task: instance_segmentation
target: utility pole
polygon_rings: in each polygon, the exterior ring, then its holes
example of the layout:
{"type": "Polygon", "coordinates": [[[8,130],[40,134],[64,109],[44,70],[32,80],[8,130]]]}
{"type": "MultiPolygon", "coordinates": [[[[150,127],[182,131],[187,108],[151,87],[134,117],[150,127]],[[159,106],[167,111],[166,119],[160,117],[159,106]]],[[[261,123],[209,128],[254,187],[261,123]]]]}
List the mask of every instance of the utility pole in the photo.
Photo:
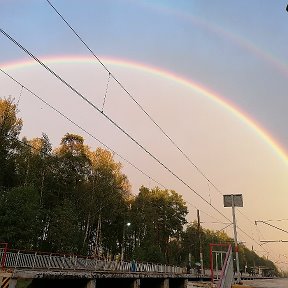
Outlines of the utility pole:
{"type": "Polygon", "coordinates": [[[242,194],[232,194],[230,195],[225,195],[223,196],[224,202],[224,207],[232,207],[233,226],[234,230],[234,235],[235,249],[236,259],[237,279],[237,283],[240,283],[241,281],[241,277],[239,263],[238,243],[237,242],[237,228],[236,230],[237,225],[236,224],[235,207],[243,207],[243,201],[242,194]]]}
{"type": "Polygon", "coordinates": [[[198,225],[198,229],[199,245],[200,256],[201,272],[201,276],[205,275],[204,274],[203,262],[203,258],[202,243],[201,234],[200,227],[201,229],[200,222],[200,213],[198,209],[197,208],[197,213],[198,225]]]}
{"type": "Polygon", "coordinates": [[[236,258],[237,276],[237,282],[238,284],[241,280],[240,275],[239,258],[238,246],[237,239],[237,231],[236,227],[237,227],[236,223],[235,210],[234,195],[232,195],[232,208],[233,222],[234,234],[235,250],[236,258]]]}

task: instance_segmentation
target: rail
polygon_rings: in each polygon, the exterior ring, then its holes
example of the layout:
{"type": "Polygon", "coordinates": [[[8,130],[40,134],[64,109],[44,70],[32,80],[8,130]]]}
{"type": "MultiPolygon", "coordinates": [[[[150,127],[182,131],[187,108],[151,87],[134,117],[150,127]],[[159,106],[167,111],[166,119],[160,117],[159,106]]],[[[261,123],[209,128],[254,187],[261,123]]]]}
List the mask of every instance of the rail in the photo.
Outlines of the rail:
{"type": "Polygon", "coordinates": [[[172,266],[160,264],[131,262],[102,260],[86,257],[58,255],[26,252],[19,251],[15,252],[8,250],[0,249],[0,261],[6,269],[31,269],[72,270],[95,271],[103,271],[126,272],[146,272],[169,273],[184,273],[185,271],[182,267],[172,266]]]}

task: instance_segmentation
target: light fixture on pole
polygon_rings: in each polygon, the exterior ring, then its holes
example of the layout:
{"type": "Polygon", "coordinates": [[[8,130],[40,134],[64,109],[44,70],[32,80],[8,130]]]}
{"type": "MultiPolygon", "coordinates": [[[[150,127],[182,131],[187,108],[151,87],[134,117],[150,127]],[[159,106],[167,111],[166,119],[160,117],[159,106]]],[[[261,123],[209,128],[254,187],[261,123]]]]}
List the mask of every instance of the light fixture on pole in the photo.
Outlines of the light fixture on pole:
{"type": "Polygon", "coordinates": [[[121,253],[121,259],[120,257],[121,263],[124,259],[124,246],[126,235],[126,227],[128,227],[132,224],[129,222],[125,224],[124,223],[123,230],[122,242],[121,253]]]}
{"type": "Polygon", "coordinates": [[[224,203],[224,207],[232,207],[233,224],[234,230],[234,234],[235,250],[236,258],[237,278],[237,283],[240,283],[241,281],[241,277],[239,263],[238,243],[237,242],[237,228],[236,230],[237,225],[236,224],[235,207],[243,207],[243,199],[242,194],[232,194],[228,195],[223,195],[224,203]]]}

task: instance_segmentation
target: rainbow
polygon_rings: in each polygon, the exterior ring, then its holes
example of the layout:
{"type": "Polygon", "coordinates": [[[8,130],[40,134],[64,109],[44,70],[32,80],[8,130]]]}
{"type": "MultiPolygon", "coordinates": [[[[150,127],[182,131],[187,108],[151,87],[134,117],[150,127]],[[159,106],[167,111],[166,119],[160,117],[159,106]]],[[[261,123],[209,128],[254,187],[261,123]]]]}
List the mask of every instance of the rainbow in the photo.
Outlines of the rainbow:
{"type": "MultiPolygon", "coordinates": [[[[283,148],[273,138],[268,132],[264,129],[250,116],[246,114],[234,104],[225,99],[216,93],[211,91],[206,87],[200,85],[184,77],[159,68],[140,63],[108,57],[100,57],[101,61],[107,66],[112,65],[130,69],[138,70],[159,77],[166,79],[169,81],[173,81],[179,84],[187,87],[195,92],[200,94],[212,101],[216,104],[221,106],[226,112],[230,113],[240,121],[245,124],[257,134],[261,139],[267,143],[286,165],[288,165],[288,156],[283,148]]],[[[95,59],[91,57],[77,56],[73,55],[69,56],[64,56],[39,57],[46,64],[75,64],[79,63],[84,64],[95,64],[95,59]]],[[[34,60],[23,60],[19,61],[0,64],[1,68],[5,71],[32,67],[38,65],[34,60]]]]}
{"type": "Polygon", "coordinates": [[[270,51],[265,51],[263,48],[256,45],[255,42],[236,34],[235,35],[235,31],[231,32],[225,28],[218,25],[215,22],[211,23],[205,19],[200,18],[185,11],[180,10],[176,8],[176,5],[171,7],[168,6],[167,3],[147,3],[139,2],[143,7],[151,9],[160,13],[171,15],[178,18],[180,21],[184,21],[189,22],[194,25],[200,27],[198,28],[204,29],[213,35],[215,35],[229,41],[238,47],[251,53],[259,59],[260,59],[267,63],[272,67],[279,72],[279,74],[288,79],[288,68],[286,64],[281,61],[276,57],[272,55],[270,51]]]}

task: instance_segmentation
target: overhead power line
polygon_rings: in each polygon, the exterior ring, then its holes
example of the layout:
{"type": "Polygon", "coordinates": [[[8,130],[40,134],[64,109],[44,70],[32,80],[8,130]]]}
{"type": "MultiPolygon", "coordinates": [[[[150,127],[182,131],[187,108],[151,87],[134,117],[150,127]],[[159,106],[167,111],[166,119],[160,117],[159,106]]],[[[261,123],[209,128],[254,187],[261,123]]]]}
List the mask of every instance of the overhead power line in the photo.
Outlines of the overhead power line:
{"type": "MultiPolygon", "coordinates": [[[[113,78],[114,80],[121,88],[133,101],[139,108],[153,123],[161,132],[176,148],[201,175],[205,178],[208,183],[210,183],[219,194],[223,195],[223,194],[220,190],[204,173],[179,146],[167,133],[154,119],[144,108],[133,96],[124,86],[113,74],[101,60],[88,45],[79,34],[57,9],[56,8],[49,0],[45,0],[59,16],[74,34],[88,50],[93,56],[109,74],[109,77],[113,78]]],[[[104,102],[105,104],[106,92],[105,94],[104,102]]]]}
{"type": "MultiPolygon", "coordinates": [[[[105,104],[105,100],[107,95],[107,91],[110,77],[116,82],[137,105],[146,115],[159,129],[182,154],[196,169],[206,180],[206,181],[212,185],[219,194],[224,195],[217,187],[200,169],[189,157],[176,143],[160,126],[140,104],[112,73],[100,59],[89,47],[76,31],[72,27],[50,2],[49,0],[46,0],[49,4],[62,19],[66,24],[73,32],[77,37],[85,46],[109,74],[109,76],[104,99],[103,106],[101,112],[97,107],[93,107],[103,114],[103,109],[105,104]]],[[[230,220],[204,198],[197,193],[194,189],[187,184],[175,174],[167,167],[163,164],[160,163],[158,159],[151,154],[135,140],[123,130],[115,123],[115,125],[105,114],[104,116],[126,135],[155,160],[167,170],[171,173],[186,186],[191,190],[198,196],[217,211],[219,213],[228,220],[230,220]]],[[[163,185],[156,180],[152,178],[128,160],[109,147],[83,128],[73,121],[60,112],[60,116],[61,115],[80,129],[89,135],[108,149],[117,155],[126,162],[144,175],[152,180],[156,183],[165,188],[163,185]]],[[[23,46],[21,47],[16,43],[1,29],[1,33],[7,37],[23,50],[36,61],[43,66],[43,64],[47,67],[49,72],[51,73],[69,87],[70,89],[81,97],[76,90],[65,81],[63,82],[54,71],[50,70],[44,63],[40,62],[31,54],[23,46]]],[[[242,232],[259,245],[256,240],[252,238],[239,227],[238,227],[242,232]]],[[[38,98],[34,93],[25,87],[24,88],[38,98]]],[[[14,79],[18,84],[22,85],[19,82],[14,79]]],[[[0,70],[7,75],[1,68],[0,70]]],[[[93,106],[93,104],[88,102],[89,104],[93,106]]],[[[215,218],[208,214],[206,214],[211,217],[215,218]]],[[[188,202],[190,205],[195,206],[188,202]]],[[[86,101],[88,99],[82,99],[86,101]]],[[[51,105],[47,103],[49,107],[51,105]]]]}
{"type": "Polygon", "coordinates": [[[9,74],[2,69],[0,67],[0,71],[3,73],[16,83],[35,97],[39,100],[44,104],[53,110],[71,123],[102,145],[107,149],[116,155],[121,159],[127,163],[139,172],[163,188],[167,189],[165,186],[146,173],[130,161],[103,142],[96,137],[90,132],[78,124],[59,110],[50,104],[39,96],[24,85],[22,84],[9,74]]]}
{"type": "MultiPolygon", "coordinates": [[[[58,15],[74,34],[93,56],[109,74],[109,76],[104,99],[102,111],[104,107],[110,77],[114,79],[114,80],[133,101],[140,109],[153,123],[162,133],[177,149],[200,174],[205,178],[208,183],[208,187],[210,183],[214,189],[221,195],[224,195],[221,191],[204,173],[179,146],[165,131],[152,117],[134,97],[114,75],[94,52],[75,29],[72,26],[49,0],[46,1],[58,15]]],[[[246,217],[250,222],[252,222],[245,214],[239,211],[242,215],[246,217]]],[[[211,206],[211,199],[209,203],[211,206]]],[[[210,192],[210,186],[209,189],[210,192]]]]}
{"type": "Polygon", "coordinates": [[[281,231],[285,233],[288,233],[288,231],[283,229],[271,224],[267,223],[266,221],[256,220],[255,223],[256,226],[258,222],[259,223],[262,223],[267,225],[271,227],[281,231]]]}
{"type": "MultiPolygon", "coordinates": [[[[277,222],[288,221],[288,219],[270,219],[268,220],[262,220],[262,221],[267,222],[277,222]]],[[[256,221],[256,222],[260,222],[260,221],[256,221]]]]}
{"type": "Polygon", "coordinates": [[[237,228],[245,235],[251,240],[259,246],[266,252],[268,252],[268,250],[263,247],[262,247],[261,243],[260,243],[247,233],[237,225],[237,228]]]}
{"type": "MultiPolygon", "coordinates": [[[[12,76],[2,69],[0,67],[0,71],[21,87],[21,94],[23,89],[24,89],[39,100],[44,104],[60,115],[78,128],[91,137],[106,148],[107,149],[116,155],[131,166],[132,167],[145,176],[160,186],[165,189],[167,189],[167,187],[166,187],[157,180],[146,173],[126,158],[124,157],[106,144],[104,143],[96,137],[90,132],[78,124],[70,118],[53,106],[39,96],[30,89],[23,84],[21,83],[12,76]]],[[[15,137],[16,140],[24,145],[33,149],[37,149],[36,148],[26,142],[24,142],[16,138],[15,137]]],[[[199,210],[203,213],[212,218],[218,220],[216,221],[221,222],[214,216],[213,216],[202,210],[199,210]]],[[[196,209],[200,209],[194,205],[190,202],[186,201],[189,205],[194,207],[196,209]]],[[[48,152],[43,154],[49,156],[48,152]]]]}
{"type": "Polygon", "coordinates": [[[196,195],[211,207],[218,213],[223,216],[226,220],[230,221],[224,214],[201,195],[179,176],[168,167],[155,156],[146,148],[139,142],[133,137],[123,128],[118,124],[115,121],[102,111],[82,94],[60,76],[56,73],[39,59],[24,47],[12,37],[2,29],[0,29],[0,32],[7,38],[27,54],[37,62],[55,77],[82,99],[98,112],[102,115],[112,124],[118,129],[125,135],[140,148],[148,155],[152,158],[161,166],[172,175],[177,179],[185,186],[196,195]]]}
{"type": "MultiPolygon", "coordinates": [[[[0,71],[20,86],[21,86],[21,93],[22,93],[24,89],[39,100],[44,104],[60,115],[78,128],[91,137],[120,158],[142,174],[150,179],[165,189],[167,189],[166,187],[157,180],[156,180],[142,170],[130,161],[104,143],[96,137],[93,134],[82,127],[70,118],[53,106],[39,96],[23,84],[21,83],[5,71],[4,70],[0,68],[0,71]]],[[[261,246],[254,238],[249,235],[238,226],[237,226],[240,231],[247,236],[254,242],[258,245],[261,246]]],[[[18,142],[32,149],[37,149],[32,145],[28,143],[15,138],[18,142]]],[[[200,211],[208,216],[217,220],[217,223],[222,223],[221,221],[214,216],[213,216],[202,210],[200,210],[200,211]]],[[[197,207],[190,202],[186,201],[189,205],[195,207],[193,208],[198,209],[198,207],[197,207]]],[[[231,225],[232,224],[225,223],[227,226],[224,228],[220,230],[220,231],[226,228],[231,225]]],[[[48,156],[50,156],[50,154],[43,152],[48,156]]],[[[265,248],[264,251],[268,252],[265,248]]],[[[286,219],[281,219],[284,220],[288,220],[286,219]]]]}

